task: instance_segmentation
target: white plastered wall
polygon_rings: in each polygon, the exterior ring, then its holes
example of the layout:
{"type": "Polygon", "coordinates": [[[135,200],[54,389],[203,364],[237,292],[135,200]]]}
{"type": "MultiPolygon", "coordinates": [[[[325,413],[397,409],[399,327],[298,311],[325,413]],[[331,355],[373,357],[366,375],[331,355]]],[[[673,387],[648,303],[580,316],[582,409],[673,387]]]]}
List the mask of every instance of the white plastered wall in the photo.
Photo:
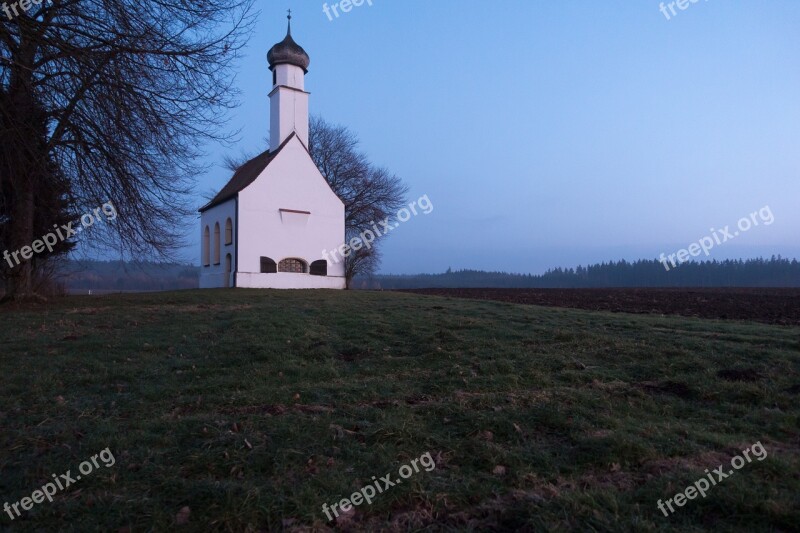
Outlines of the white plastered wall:
{"type": "Polygon", "coordinates": [[[323,259],[322,251],[331,252],[344,244],[344,205],[330,188],[316,167],[302,143],[294,136],[255,181],[239,193],[239,243],[237,273],[237,286],[253,288],[324,288],[345,289],[344,264],[328,261],[328,277],[286,273],[260,274],[260,257],[269,257],[277,263],[286,258],[299,258],[308,264],[323,259]]]}
{"type": "Polygon", "coordinates": [[[236,236],[236,199],[232,199],[209,209],[201,214],[201,255],[200,288],[220,288],[233,286],[233,274],[236,270],[235,240],[236,236]],[[214,227],[217,222],[220,226],[220,261],[219,265],[214,265],[214,227]],[[204,232],[207,225],[210,233],[209,244],[210,267],[203,264],[204,256],[203,249],[204,245],[204,232]],[[225,223],[228,218],[232,220],[233,235],[234,239],[232,244],[225,245],[225,223]],[[226,276],[226,254],[231,254],[231,274],[226,276]]]}

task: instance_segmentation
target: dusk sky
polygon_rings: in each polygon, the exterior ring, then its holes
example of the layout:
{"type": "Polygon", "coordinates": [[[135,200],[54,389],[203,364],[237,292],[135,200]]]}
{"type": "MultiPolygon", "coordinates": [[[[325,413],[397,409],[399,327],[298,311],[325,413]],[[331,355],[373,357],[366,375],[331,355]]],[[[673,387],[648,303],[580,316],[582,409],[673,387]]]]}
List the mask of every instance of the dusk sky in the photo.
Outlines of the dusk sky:
{"type": "MultiPolygon", "coordinates": [[[[729,224],[732,233],[739,219],[767,206],[775,221],[759,225],[712,249],[711,258],[781,255],[800,258],[800,1],[750,2],[700,1],[665,17],[655,0],[557,1],[504,0],[497,2],[375,0],[329,21],[321,1],[262,2],[257,29],[238,65],[237,86],[242,89],[241,106],[232,113],[230,127],[242,130],[235,149],[208,146],[208,173],[199,180],[199,193],[219,190],[231,175],[221,166],[223,155],[263,152],[268,134],[271,79],[265,55],[286,33],[286,9],[293,9],[293,36],[312,58],[306,82],[312,113],[348,127],[360,137],[362,149],[376,165],[389,168],[410,186],[409,201],[427,195],[435,210],[412,218],[393,231],[383,244],[382,273],[442,272],[449,267],[540,273],[548,268],[622,259],[650,258],[673,253],[729,224]]],[[[192,246],[185,251],[186,259],[199,263],[199,222],[193,222],[192,246]]]]}

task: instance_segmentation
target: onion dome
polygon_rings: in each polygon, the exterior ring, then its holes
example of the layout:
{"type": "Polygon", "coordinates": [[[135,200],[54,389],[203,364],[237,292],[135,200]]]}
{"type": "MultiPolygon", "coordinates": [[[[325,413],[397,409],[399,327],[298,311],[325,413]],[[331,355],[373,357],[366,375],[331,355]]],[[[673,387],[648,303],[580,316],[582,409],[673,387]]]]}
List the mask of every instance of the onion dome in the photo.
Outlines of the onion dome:
{"type": "Polygon", "coordinates": [[[300,67],[307,73],[310,62],[310,58],[303,48],[294,41],[291,35],[291,13],[288,18],[289,22],[287,34],[284,40],[274,45],[268,52],[267,57],[271,71],[276,66],[282,64],[288,64],[300,67]]]}

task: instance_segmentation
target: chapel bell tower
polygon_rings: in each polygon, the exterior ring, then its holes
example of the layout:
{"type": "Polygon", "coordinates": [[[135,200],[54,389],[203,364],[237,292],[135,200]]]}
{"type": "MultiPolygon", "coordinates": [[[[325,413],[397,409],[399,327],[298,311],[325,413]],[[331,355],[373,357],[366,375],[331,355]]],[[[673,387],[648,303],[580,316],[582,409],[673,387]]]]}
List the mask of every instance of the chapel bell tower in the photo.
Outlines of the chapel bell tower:
{"type": "Polygon", "coordinates": [[[309,127],[309,110],[308,103],[309,93],[304,90],[304,78],[310,63],[309,55],[293,40],[291,33],[291,11],[290,13],[287,34],[284,40],[276,44],[269,50],[267,57],[272,74],[273,86],[269,95],[270,99],[270,151],[275,151],[294,131],[306,147],[308,147],[309,127]]]}

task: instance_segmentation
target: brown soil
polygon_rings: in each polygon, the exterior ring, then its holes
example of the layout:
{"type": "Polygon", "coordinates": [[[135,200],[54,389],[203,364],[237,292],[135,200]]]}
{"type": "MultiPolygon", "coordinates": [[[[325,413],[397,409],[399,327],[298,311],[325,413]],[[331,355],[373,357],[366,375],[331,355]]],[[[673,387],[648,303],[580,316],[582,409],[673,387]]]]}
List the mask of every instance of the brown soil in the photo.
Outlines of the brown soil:
{"type": "Polygon", "coordinates": [[[495,300],[505,302],[617,312],[678,315],[704,318],[745,320],[784,325],[800,325],[800,288],[702,288],[680,289],[612,288],[608,289],[414,289],[401,292],[462,298],[495,300]]]}

